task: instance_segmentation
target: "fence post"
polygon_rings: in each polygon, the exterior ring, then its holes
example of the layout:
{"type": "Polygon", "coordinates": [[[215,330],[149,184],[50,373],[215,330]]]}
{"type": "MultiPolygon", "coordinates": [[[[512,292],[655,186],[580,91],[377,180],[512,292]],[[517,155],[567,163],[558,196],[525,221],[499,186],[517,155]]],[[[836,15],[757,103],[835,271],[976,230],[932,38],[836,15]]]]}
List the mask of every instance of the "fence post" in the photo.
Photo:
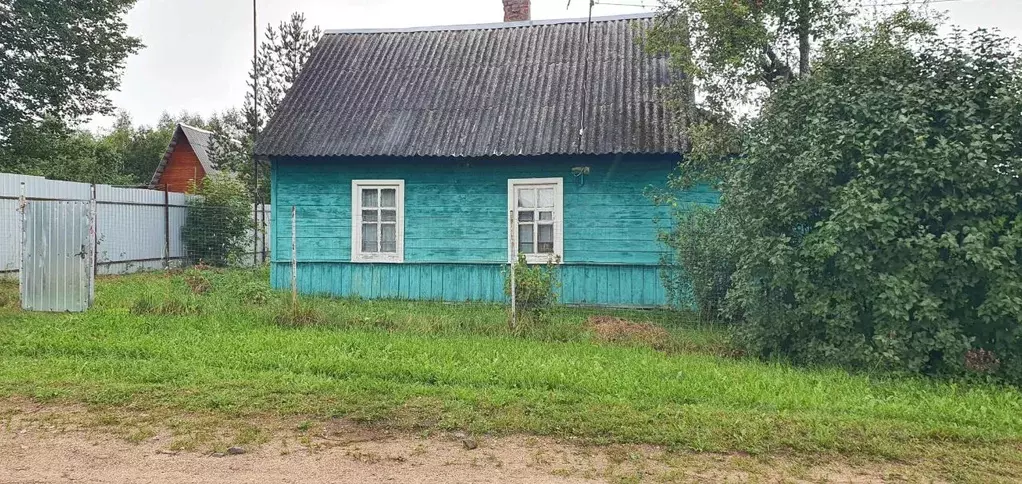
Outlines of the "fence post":
{"type": "Polygon", "coordinates": [[[89,264],[88,272],[89,276],[87,308],[91,308],[94,302],[95,296],[95,279],[97,267],[98,249],[98,239],[97,235],[98,229],[98,210],[96,185],[92,183],[89,207],[89,224],[88,235],[90,239],[92,250],[88,257],[87,264],[89,264]]]}
{"type": "MultiPolygon", "coordinates": [[[[92,274],[93,280],[97,273],[98,261],[98,238],[95,233],[98,232],[98,215],[97,192],[97,187],[95,183],[91,183],[90,200],[90,234],[92,246],[92,274]]],[[[91,307],[92,301],[90,294],[89,306],[91,307]]]]}
{"type": "Polygon", "coordinates": [[[296,227],[296,207],[293,204],[291,214],[291,278],[292,300],[293,308],[297,309],[297,260],[296,227]]]}
{"type": "Polygon", "coordinates": [[[164,184],[164,226],[165,230],[164,245],[164,268],[169,271],[170,265],[170,216],[169,193],[169,187],[164,184]]]}
{"type": "Polygon", "coordinates": [[[516,266],[517,258],[516,227],[514,210],[509,210],[509,237],[510,277],[511,316],[511,322],[512,330],[517,329],[517,315],[516,292],[516,266]]]}
{"type": "Polygon", "coordinates": [[[25,305],[26,297],[26,271],[25,266],[27,235],[27,191],[26,184],[23,180],[20,184],[20,193],[18,206],[19,218],[19,294],[22,308],[27,309],[25,305]]]}

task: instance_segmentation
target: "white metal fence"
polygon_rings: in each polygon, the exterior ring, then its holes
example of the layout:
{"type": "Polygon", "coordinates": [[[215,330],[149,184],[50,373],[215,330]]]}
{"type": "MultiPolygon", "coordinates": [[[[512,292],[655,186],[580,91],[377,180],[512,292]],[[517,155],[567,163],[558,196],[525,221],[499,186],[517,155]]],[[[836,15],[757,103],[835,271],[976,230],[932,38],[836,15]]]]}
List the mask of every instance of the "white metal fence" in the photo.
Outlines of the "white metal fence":
{"type": "MultiPolygon", "coordinates": [[[[97,209],[96,270],[97,274],[122,274],[177,265],[185,258],[186,252],[181,235],[188,211],[187,201],[191,195],[143,189],[119,188],[112,186],[50,180],[40,177],[0,173],[0,276],[16,277],[20,266],[18,222],[18,200],[21,195],[21,184],[25,183],[25,195],[28,199],[61,201],[72,200],[89,200],[95,195],[97,209]]],[[[268,235],[256,234],[252,247],[242,261],[261,262],[269,251],[268,235]]],[[[261,210],[268,228],[271,209],[269,205],[252,208],[257,213],[261,210]]]]}

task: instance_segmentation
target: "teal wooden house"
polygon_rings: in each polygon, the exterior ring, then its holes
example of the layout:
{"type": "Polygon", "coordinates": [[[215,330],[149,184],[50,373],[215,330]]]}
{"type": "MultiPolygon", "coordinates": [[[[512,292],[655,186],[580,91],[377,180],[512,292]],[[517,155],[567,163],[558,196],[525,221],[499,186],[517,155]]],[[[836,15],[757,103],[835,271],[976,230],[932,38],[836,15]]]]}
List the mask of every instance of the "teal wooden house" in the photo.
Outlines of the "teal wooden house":
{"type": "MultiPolygon", "coordinates": [[[[652,307],[668,303],[658,271],[662,250],[657,241],[658,219],[667,222],[666,214],[645,195],[650,186],[664,186],[684,150],[658,89],[670,81],[665,58],[647,54],[642,41],[655,19],[648,15],[583,20],[506,22],[500,24],[385,30],[327,31],[259,141],[256,154],[269,159],[272,168],[273,226],[272,284],[280,289],[290,286],[293,208],[299,291],[360,297],[458,301],[504,301],[504,271],[517,252],[525,254],[530,263],[556,262],[561,281],[560,303],[652,307]]],[[[687,195],[693,203],[715,202],[715,193],[695,191],[687,195]]]]}

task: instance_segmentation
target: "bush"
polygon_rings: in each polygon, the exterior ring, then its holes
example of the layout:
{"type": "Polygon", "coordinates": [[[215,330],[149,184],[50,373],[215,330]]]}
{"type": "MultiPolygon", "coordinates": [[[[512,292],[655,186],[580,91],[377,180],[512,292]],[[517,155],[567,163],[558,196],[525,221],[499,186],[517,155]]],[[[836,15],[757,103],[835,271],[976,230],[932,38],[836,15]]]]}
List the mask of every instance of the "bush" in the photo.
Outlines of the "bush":
{"type": "Polygon", "coordinates": [[[1022,134],[1022,60],[1007,40],[984,32],[911,42],[881,34],[832,45],[811,76],[773,94],[750,131],[743,155],[731,161],[723,185],[722,205],[743,218],[735,227],[736,268],[727,304],[744,313],[739,335],[748,348],[762,355],[787,355],[799,361],[944,375],[960,375],[980,371],[1022,384],[1022,134]]]}
{"type": "Polygon", "coordinates": [[[186,222],[182,232],[188,262],[192,264],[198,263],[221,267],[237,261],[243,254],[249,240],[248,233],[252,226],[252,206],[244,185],[232,175],[223,173],[215,173],[207,176],[202,183],[190,191],[200,196],[190,200],[186,222]]]}
{"type": "MultiPolygon", "coordinates": [[[[514,321],[509,321],[512,331],[516,331],[531,324],[540,324],[545,322],[549,311],[556,302],[559,285],[556,266],[553,262],[543,265],[529,265],[524,254],[520,254],[514,267],[515,291],[515,309],[518,325],[514,326],[514,321]]],[[[510,299],[511,293],[511,270],[505,272],[505,293],[510,299]]]]}
{"type": "Polygon", "coordinates": [[[670,249],[670,253],[662,259],[661,275],[671,304],[675,306],[683,305],[694,299],[702,320],[724,320],[725,299],[732,283],[732,275],[735,270],[735,236],[731,218],[725,210],[696,207],[689,211],[675,214],[675,228],[670,232],[661,234],[661,239],[670,249]]]}

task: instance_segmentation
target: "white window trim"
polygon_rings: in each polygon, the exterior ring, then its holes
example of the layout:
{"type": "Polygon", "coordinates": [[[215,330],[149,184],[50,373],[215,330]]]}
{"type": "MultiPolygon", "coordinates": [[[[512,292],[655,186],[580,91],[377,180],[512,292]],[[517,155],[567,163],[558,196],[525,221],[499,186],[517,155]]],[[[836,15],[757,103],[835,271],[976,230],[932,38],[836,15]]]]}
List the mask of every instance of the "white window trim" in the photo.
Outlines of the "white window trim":
{"type": "Polygon", "coordinates": [[[352,221],[351,250],[351,261],[359,263],[404,263],[404,236],[405,232],[404,203],[405,185],[403,180],[352,180],[352,189],[351,216],[352,221]],[[396,253],[363,253],[361,249],[362,245],[362,219],[361,188],[396,188],[396,253]]]}
{"type": "Polygon", "coordinates": [[[507,236],[508,262],[510,263],[516,258],[517,250],[512,237],[517,231],[517,213],[515,199],[515,189],[523,186],[538,185],[554,185],[554,250],[553,254],[525,254],[527,263],[532,264],[544,264],[551,262],[558,264],[564,262],[563,247],[563,178],[528,178],[524,179],[508,179],[508,232],[507,236]]]}

